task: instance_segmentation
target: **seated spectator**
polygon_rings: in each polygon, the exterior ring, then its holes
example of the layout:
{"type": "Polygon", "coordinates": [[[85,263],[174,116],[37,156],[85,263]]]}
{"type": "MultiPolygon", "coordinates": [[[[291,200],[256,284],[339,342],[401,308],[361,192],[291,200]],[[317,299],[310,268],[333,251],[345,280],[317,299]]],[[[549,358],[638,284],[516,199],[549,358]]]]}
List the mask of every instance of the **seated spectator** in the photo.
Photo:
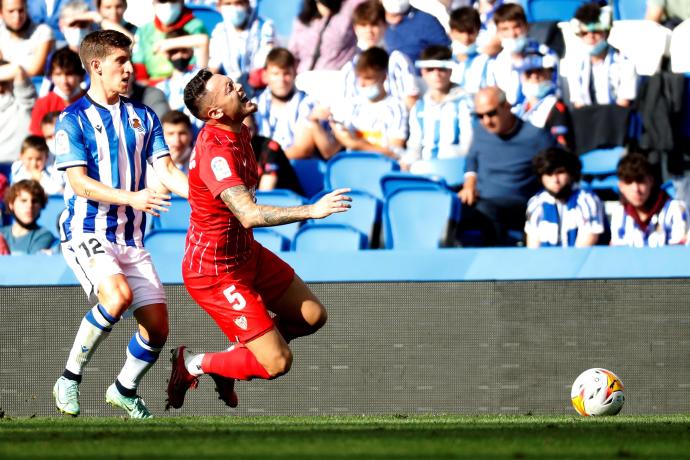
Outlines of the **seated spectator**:
{"type": "Polygon", "coordinates": [[[258,190],[267,191],[277,189],[286,189],[291,190],[300,195],[304,194],[295,171],[279,144],[273,140],[257,135],[252,135],[252,148],[255,154],[257,162],[259,178],[258,190]]]}
{"type": "Polygon", "coordinates": [[[31,114],[30,134],[41,136],[40,122],[47,112],[61,111],[71,103],[83,96],[85,92],[81,85],[84,80],[85,71],[82,65],[78,54],[69,48],[65,46],[54,53],[50,61],[47,77],[51,80],[54,86],[50,92],[37,100],[31,114]]]}
{"type": "MultiPolygon", "coordinates": [[[[202,21],[194,16],[191,10],[184,6],[183,0],[153,0],[153,5],[155,17],[153,21],[138,28],[135,35],[135,43],[132,56],[137,81],[147,85],[150,79],[153,83],[172,75],[173,69],[172,65],[165,54],[157,51],[170,47],[179,46],[179,42],[172,45],[165,43],[165,36],[174,30],[182,29],[186,32],[185,45],[195,47],[205,40],[208,41],[208,33],[205,28],[202,21]]],[[[199,59],[198,66],[205,67],[207,63],[199,59]]]]}
{"type": "Polygon", "coordinates": [[[521,90],[525,100],[513,110],[521,119],[550,132],[560,145],[566,149],[573,149],[573,134],[572,123],[569,112],[566,106],[557,95],[557,88],[552,77],[556,66],[556,61],[543,44],[536,49],[526,49],[522,62],[516,69],[520,72],[521,82],[521,90]]]}
{"type": "Polygon", "coordinates": [[[251,4],[249,0],[218,0],[217,8],[223,17],[223,21],[216,25],[211,34],[208,67],[215,73],[222,73],[234,80],[244,82],[252,71],[263,69],[268,52],[272,49],[276,41],[276,31],[272,20],[258,16],[256,9],[251,4]]]}
{"type": "Polygon", "coordinates": [[[11,67],[13,71],[6,80],[0,79],[0,162],[12,162],[18,158],[20,147],[24,138],[29,134],[29,127],[31,120],[31,112],[36,100],[36,89],[21,66],[14,64],[10,64],[6,61],[0,60],[0,66],[5,68],[11,67]]]}
{"type": "Polygon", "coordinates": [[[582,164],[575,154],[560,148],[547,148],[536,155],[533,159],[533,168],[544,189],[529,200],[527,207],[527,220],[525,226],[526,246],[531,248],[559,246],[564,247],[587,247],[596,244],[605,230],[604,208],[600,200],[594,193],[581,189],[579,185],[582,164]]]}
{"type": "MultiPolygon", "coordinates": [[[[515,68],[520,66],[526,49],[540,49],[540,44],[527,36],[528,30],[527,18],[524,9],[518,4],[505,3],[496,9],[494,16],[498,36],[501,44],[502,50],[490,64],[488,81],[500,88],[505,92],[509,103],[513,106],[520,104],[525,100],[521,90],[521,81],[520,74],[515,68]]],[[[552,55],[557,62],[557,55],[547,48],[544,54],[552,55]]],[[[556,67],[553,71],[554,83],[558,77],[556,67]]]]}
{"type": "Polygon", "coordinates": [[[406,153],[401,160],[404,166],[410,165],[416,160],[454,157],[467,154],[472,138],[473,123],[472,114],[472,102],[469,96],[457,85],[451,82],[451,74],[453,66],[451,49],[441,46],[432,46],[422,51],[421,60],[416,63],[420,70],[428,88],[422,99],[417,102],[410,113],[409,122],[409,136],[406,153]]]}
{"type": "MultiPolygon", "coordinates": [[[[62,6],[70,2],[72,0],[30,0],[27,5],[29,14],[33,23],[38,24],[45,24],[51,27],[54,37],[58,41],[64,40],[64,36],[60,30],[59,24],[59,17],[62,6]]],[[[87,0],[89,7],[93,7],[93,1],[87,0]]]]}
{"type": "Polygon", "coordinates": [[[135,25],[129,22],[124,19],[124,14],[128,7],[127,0],[96,0],[96,5],[97,11],[96,22],[100,25],[101,29],[110,30],[116,30],[124,34],[133,41],[137,28],[135,25]]]}
{"type": "Polygon", "coordinates": [[[361,53],[355,67],[359,97],[344,102],[341,108],[334,110],[333,117],[333,132],[338,142],[347,150],[362,150],[378,152],[397,160],[403,151],[408,133],[408,121],[407,110],[400,100],[386,94],[384,84],[387,77],[388,55],[382,48],[373,47],[361,53]]]}
{"type": "Polygon", "coordinates": [[[39,136],[30,135],[23,141],[20,152],[19,159],[12,164],[11,181],[13,184],[23,180],[32,179],[40,183],[46,194],[51,195],[64,193],[64,179],[62,173],[53,166],[48,167],[49,151],[45,139],[39,136]]]}
{"type": "MultiPolygon", "coordinates": [[[[187,175],[189,171],[189,163],[193,147],[193,127],[189,116],[182,112],[177,110],[171,110],[164,115],[160,120],[162,126],[164,138],[169,150],[171,158],[175,165],[187,175]]],[[[147,168],[146,175],[146,182],[148,187],[162,193],[170,193],[170,191],[159,181],[153,168],[147,168]]]]}
{"type": "Polygon", "coordinates": [[[127,91],[125,96],[131,99],[142,103],[150,107],[155,112],[159,119],[171,110],[167,99],[162,90],[153,86],[141,84],[137,81],[135,74],[131,74],[127,91]]]}
{"type": "Polygon", "coordinates": [[[571,70],[568,74],[568,84],[571,103],[577,108],[589,105],[616,104],[623,107],[629,107],[637,94],[637,76],[634,63],[608,44],[607,40],[611,27],[611,9],[601,7],[595,3],[588,3],[578,8],[573,21],[586,51],[582,53],[573,61],[571,70]]]}
{"type": "Polygon", "coordinates": [[[55,126],[60,113],[59,111],[54,111],[52,112],[48,112],[42,119],[40,125],[42,136],[44,138],[49,150],[49,159],[47,163],[48,167],[54,163],[55,149],[54,141],[55,131],[55,126]]]}
{"type": "Polygon", "coordinates": [[[611,216],[611,245],[616,246],[643,247],[654,247],[683,244],[687,242],[688,222],[688,211],[681,201],[670,198],[660,187],[652,166],[643,154],[631,153],[622,158],[618,164],[617,173],[619,181],[620,202],[613,210],[611,216]]]}
{"type": "Polygon", "coordinates": [[[390,51],[400,51],[413,61],[418,60],[422,50],[432,45],[450,46],[451,42],[443,27],[435,17],[429,14],[410,6],[409,0],[381,0],[386,13],[385,18],[388,25],[384,37],[386,48],[390,51]]]}
{"type": "Polygon", "coordinates": [[[78,53],[80,45],[85,36],[94,31],[99,29],[99,25],[95,22],[94,11],[91,10],[91,4],[83,0],[71,0],[67,3],[64,3],[61,7],[59,15],[59,27],[65,40],[57,40],[57,48],[67,47],[76,53],[78,53]]]}
{"type": "Polygon", "coordinates": [[[487,82],[488,65],[490,60],[489,56],[479,51],[477,40],[481,25],[479,14],[473,7],[462,7],[451,12],[449,21],[453,55],[456,62],[451,78],[452,82],[458,84],[464,91],[473,96],[481,88],[486,86],[487,82]]]}
{"type": "Polygon", "coordinates": [[[37,225],[36,222],[47,202],[47,196],[39,183],[34,180],[23,180],[12,185],[7,192],[4,199],[6,208],[15,220],[12,224],[0,228],[0,255],[15,255],[34,254],[40,252],[50,253],[53,246],[57,241],[54,235],[48,230],[37,225]]]}
{"type": "MultiPolygon", "coordinates": [[[[382,46],[386,26],[385,17],[385,11],[379,0],[369,0],[358,5],[353,12],[353,27],[357,40],[357,52],[351,61],[343,66],[343,74],[345,91],[344,98],[349,99],[357,96],[357,88],[355,72],[355,65],[361,52],[375,46],[382,46]]],[[[419,98],[420,89],[416,79],[416,73],[412,63],[408,57],[399,51],[394,51],[389,54],[388,77],[385,83],[385,89],[388,94],[403,101],[409,110],[419,98]]]]}
{"type": "Polygon", "coordinates": [[[459,227],[461,232],[468,230],[478,230],[481,235],[481,244],[488,246],[516,244],[508,232],[523,233],[527,200],[538,191],[539,184],[532,170],[532,160],[536,153],[555,144],[551,135],[542,130],[522,121],[514,115],[504,93],[497,87],[490,87],[479,90],[475,98],[475,112],[481,123],[476,126],[467,159],[464,185],[458,196],[465,206],[462,220],[459,227]]]}
{"type": "MultiPolygon", "coordinates": [[[[2,18],[0,25],[0,55],[6,61],[21,66],[28,76],[32,77],[43,74],[47,57],[54,44],[53,32],[49,26],[32,22],[27,13],[27,0],[3,0],[0,4],[0,14],[2,18]]],[[[0,67],[0,79],[7,70],[0,67]]]]}
{"type": "Polygon", "coordinates": [[[647,7],[645,19],[653,21],[662,24],[667,27],[672,29],[685,20],[690,19],[690,3],[686,0],[647,0],[647,7]]]}
{"type": "Polygon", "coordinates": [[[351,26],[353,9],[364,0],[303,0],[303,7],[294,22],[288,48],[297,60],[297,73],[311,70],[338,70],[353,57],[356,47],[356,39],[351,26]]]}

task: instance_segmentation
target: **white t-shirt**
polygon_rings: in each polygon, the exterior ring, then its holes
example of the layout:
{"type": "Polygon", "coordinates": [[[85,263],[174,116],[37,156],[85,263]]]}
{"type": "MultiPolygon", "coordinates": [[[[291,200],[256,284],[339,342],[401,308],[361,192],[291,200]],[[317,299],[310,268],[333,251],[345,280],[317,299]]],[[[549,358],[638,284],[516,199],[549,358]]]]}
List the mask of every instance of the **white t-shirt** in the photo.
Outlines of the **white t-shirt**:
{"type": "Polygon", "coordinates": [[[27,33],[28,38],[15,38],[6,27],[5,24],[0,22],[0,52],[4,60],[19,65],[24,68],[32,66],[36,48],[41,44],[54,39],[52,28],[45,24],[31,24],[27,33]]]}

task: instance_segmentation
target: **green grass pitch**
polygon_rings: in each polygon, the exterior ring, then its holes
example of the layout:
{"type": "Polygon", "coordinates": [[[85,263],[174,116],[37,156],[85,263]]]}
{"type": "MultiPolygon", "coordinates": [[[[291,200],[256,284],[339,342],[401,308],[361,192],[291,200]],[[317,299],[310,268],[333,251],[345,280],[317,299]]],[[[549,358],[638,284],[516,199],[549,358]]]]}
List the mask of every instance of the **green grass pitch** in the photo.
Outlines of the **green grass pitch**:
{"type": "Polygon", "coordinates": [[[585,418],[574,416],[460,416],[450,415],[402,416],[225,417],[170,417],[139,421],[117,418],[0,418],[0,458],[16,460],[29,459],[214,459],[220,460],[251,459],[476,459],[690,459],[690,415],[658,416],[621,416],[606,418],[585,418]]]}

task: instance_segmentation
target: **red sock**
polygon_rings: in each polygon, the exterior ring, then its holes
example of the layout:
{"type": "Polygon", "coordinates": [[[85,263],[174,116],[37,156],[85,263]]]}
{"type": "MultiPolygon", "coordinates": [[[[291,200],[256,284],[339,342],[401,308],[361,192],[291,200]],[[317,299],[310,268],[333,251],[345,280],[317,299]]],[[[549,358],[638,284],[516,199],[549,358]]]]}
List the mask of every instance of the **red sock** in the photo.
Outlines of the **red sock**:
{"type": "Polygon", "coordinates": [[[203,358],[201,368],[204,373],[210,373],[240,380],[250,380],[254,378],[270,379],[270,376],[263,366],[258,362],[252,352],[245,347],[236,345],[232,350],[215,353],[206,353],[203,358]]]}

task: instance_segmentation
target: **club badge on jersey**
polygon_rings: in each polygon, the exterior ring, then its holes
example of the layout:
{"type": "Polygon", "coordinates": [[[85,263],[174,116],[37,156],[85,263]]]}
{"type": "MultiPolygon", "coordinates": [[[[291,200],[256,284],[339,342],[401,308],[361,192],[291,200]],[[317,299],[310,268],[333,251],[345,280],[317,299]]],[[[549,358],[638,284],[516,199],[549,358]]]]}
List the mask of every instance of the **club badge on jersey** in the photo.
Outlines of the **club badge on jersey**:
{"type": "Polygon", "coordinates": [[[129,120],[131,128],[139,132],[144,133],[145,133],[145,129],[141,122],[141,120],[137,118],[132,118],[129,120]]]}

